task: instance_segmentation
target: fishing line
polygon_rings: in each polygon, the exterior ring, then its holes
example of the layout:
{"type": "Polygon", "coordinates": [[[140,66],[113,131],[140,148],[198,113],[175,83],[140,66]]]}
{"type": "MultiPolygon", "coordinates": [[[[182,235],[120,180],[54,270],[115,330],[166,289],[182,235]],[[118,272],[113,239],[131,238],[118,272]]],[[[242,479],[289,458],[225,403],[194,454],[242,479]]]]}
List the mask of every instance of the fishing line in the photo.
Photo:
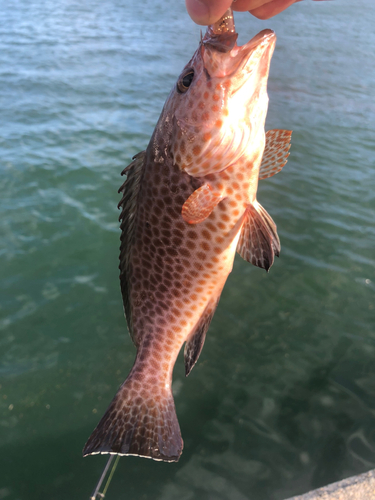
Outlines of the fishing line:
{"type": "Polygon", "coordinates": [[[120,455],[117,455],[116,459],[113,465],[111,470],[104,488],[100,494],[99,490],[115,457],[116,456],[111,454],[105,466],[101,476],[98,482],[94,491],[90,497],[90,500],[97,500],[97,497],[104,498],[117,466],[118,462],[120,458],[120,455]]]}

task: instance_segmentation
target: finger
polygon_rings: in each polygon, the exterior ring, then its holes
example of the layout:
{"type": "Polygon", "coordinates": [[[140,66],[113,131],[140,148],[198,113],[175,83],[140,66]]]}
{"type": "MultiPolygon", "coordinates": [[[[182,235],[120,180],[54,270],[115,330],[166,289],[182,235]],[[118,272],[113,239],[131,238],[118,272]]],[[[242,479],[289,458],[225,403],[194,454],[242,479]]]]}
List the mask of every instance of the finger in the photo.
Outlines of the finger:
{"type": "Polygon", "coordinates": [[[200,25],[207,25],[212,24],[219,20],[223,16],[226,11],[232,4],[232,0],[185,0],[187,10],[190,16],[194,22],[200,25]]]}
{"type": "Polygon", "coordinates": [[[251,10],[250,11],[251,14],[260,19],[268,19],[278,14],[296,2],[296,0],[273,0],[261,6],[251,10]]]}
{"type": "Polygon", "coordinates": [[[257,8],[262,6],[267,3],[274,1],[272,0],[235,0],[232,6],[233,10],[238,11],[249,11],[257,9],[257,8]]]}

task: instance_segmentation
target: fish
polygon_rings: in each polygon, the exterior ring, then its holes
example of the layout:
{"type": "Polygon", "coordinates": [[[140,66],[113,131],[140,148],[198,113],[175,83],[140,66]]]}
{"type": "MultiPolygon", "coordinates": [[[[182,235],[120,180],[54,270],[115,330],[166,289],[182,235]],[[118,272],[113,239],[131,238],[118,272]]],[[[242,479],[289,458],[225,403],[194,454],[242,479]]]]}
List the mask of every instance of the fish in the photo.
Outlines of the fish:
{"type": "Polygon", "coordinates": [[[262,31],[243,46],[238,46],[233,14],[230,8],[217,23],[209,26],[192,58],[183,69],[166,101],[147,148],[136,155],[122,173],[127,177],[119,191],[123,195],[118,207],[121,211],[120,282],[125,314],[129,331],[137,352],[133,367],[84,447],[83,455],[104,454],[133,455],[168,462],[177,462],[182,452],[183,444],[172,392],[172,373],[178,355],[184,343],[185,373],[187,377],[200,356],[208,329],[218,304],[225,282],[232,269],[236,251],[247,261],[268,271],[281,250],[275,222],[256,199],[258,181],[272,176],[282,169],[289,155],[291,130],[271,130],[265,133],[265,122],[268,105],[267,85],[270,63],[276,40],[276,34],[268,29],[262,31]]]}

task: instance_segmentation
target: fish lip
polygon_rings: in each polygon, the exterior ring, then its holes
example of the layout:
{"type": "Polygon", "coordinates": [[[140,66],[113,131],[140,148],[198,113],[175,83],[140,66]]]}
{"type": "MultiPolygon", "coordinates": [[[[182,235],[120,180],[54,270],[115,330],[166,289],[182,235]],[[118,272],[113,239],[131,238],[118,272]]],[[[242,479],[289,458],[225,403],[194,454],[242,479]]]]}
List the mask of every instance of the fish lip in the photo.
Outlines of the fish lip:
{"type": "Polygon", "coordinates": [[[259,45],[263,44],[270,41],[276,42],[276,35],[274,31],[270,29],[264,29],[256,35],[248,42],[244,45],[240,47],[239,46],[240,50],[245,50],[245,48],[247,52],[254,49],[255,48],[259,45]]]}
{"type": "MultiPolygon", "coordinates": [[[[247,74],[252,71],[249,67],[252,62],[252,54],[258,52],[255,59],[258,59],[258,66],[262,65],[263,68],[268,68],[269,64],[276,42],[276,35],[274,31],[269,29],[264,29],[256,35],[248,42],[242,46],[238,47],[239,53],[241,57],[241,61],[233,71],[233,73],[242,74],[247,74]]],[[[240,87],[242,87],[241,83],[240,87]]]]}
{"type": "Polygon", "coordinates": [[[239,53],[242,57],[240,62],[235,70],[236,71],[246,71],[245,69],[247,65],[251,59],[251,55],[257,51],[258,51],[260,61],[266,57],[269,59],[268,55],[272,55],[276,42],[276,35],[274,31],[269,29],[265,29],[260,32],[256,35],[248,42],[242,46],[238,47],[239,53]]]}

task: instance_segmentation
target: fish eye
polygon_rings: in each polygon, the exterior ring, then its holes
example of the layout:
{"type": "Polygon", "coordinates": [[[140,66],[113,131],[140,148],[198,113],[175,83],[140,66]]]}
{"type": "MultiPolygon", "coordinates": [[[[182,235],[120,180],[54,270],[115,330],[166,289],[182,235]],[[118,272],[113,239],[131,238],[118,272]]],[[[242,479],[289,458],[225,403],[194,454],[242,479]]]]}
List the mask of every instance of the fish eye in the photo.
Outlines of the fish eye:
{"type": "Polygon", "coordinates": [[[185,93],[188,89],[192,82],[194,75],[194,71],[193,69],[189,69],[186,73],[181,76],[177,83],[177,90],[181,93],[185,93]]]}

